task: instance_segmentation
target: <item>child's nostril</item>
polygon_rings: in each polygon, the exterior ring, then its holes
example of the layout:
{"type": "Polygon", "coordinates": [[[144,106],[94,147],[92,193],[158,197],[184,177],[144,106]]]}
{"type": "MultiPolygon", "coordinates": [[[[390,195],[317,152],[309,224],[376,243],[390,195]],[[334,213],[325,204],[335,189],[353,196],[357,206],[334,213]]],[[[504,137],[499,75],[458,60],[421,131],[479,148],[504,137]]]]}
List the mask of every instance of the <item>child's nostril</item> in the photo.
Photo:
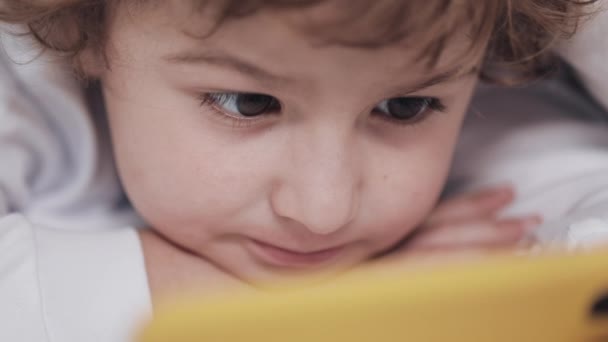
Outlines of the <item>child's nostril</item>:
{"type": "Polygon", "coordinates": [[[597,298],[593,305],[591,309],[591,314],[593,318],[608,318],[608,293],[606,293],[597,298]]]}

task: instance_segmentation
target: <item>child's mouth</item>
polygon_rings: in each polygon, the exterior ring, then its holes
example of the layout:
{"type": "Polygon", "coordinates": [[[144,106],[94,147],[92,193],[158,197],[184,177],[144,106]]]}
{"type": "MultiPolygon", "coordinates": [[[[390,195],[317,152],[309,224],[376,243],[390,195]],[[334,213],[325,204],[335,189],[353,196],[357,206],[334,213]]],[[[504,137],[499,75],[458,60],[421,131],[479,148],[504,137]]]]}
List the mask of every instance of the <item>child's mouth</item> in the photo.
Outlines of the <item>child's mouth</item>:
{"type": "Polygon", "coordinates": [[[344,250],[344,246],[340,246],[311,252],[300,252],[287,249],[272,245],[256,240],[248,240],[251,242],[247,244],[249,252],[266,264],[278,267],[282,267],[295,268],[293,267],[310,268],[317,267],[326,264],[335,259],[344,250]]]}

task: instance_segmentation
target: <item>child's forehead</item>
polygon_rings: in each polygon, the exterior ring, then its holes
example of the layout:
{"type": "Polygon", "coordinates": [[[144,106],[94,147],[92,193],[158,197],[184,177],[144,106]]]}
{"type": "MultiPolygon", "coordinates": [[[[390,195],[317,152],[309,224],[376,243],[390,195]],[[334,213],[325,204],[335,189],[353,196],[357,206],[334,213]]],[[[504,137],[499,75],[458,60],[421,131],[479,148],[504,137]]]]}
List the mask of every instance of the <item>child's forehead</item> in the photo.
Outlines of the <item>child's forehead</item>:
{"type": "MultiPolygon", "coordinates": [[[[464,13],[463,0],[459,6],[446,5],[444,0],[409,1],[381,0],[374,1],[306,0],[281,0],[265,1],[261,0],[217,1],[177,0],[158,3],[149,7],[159,17],[185,35],[199,40],[201,45],[240,43],[226,37],[226,32],[233,30],[244,32],[231,35],[259,43],[286,30],[297,31],[296,40],[306,39],[309,43],[321,46],[335,46],[348,47],[359,50],[357,55],[381,55],[380,51],[396,51],[393,55],[395,60],[409,60],[409,65],[415,59],[436,64],[432,59],[439,59],[445,50],[454,50],[454,45],[461,47],[459,51],[449,51],[451,55],[462,55],[461,61],[474,61],[481,52],[480,46],[485,46],[485,42],[472,36],[471,12],[464,13]],[[272,29],[263,30],[261,22],[270,17],[275,24],[272,29]]],[[[287,53],[279,46],[270,44],[267,50],[275,50],[278,54],[287,53]]],[[[471,68],[473,64],[463,66],[463,70],[471,68]]]]}
{"type": "Polygon", "coordinates": [[[324,0],[174,0],[168,1],[146,0],[137,0],[137,12],[143,7],[156,9],[179,23],[189,23],[188,31],[198,36],[207,36],[228,22],[239,20],[260,12],[270,12],[274,15],[283,18],[286,24],[303,32],[320,44],[337,44],[370,48],[413,41],[423,46],[424,52],[430,54],[441,48],[442,43],[463,27],[467,27],[470,41],[480,41],[483,34],[482,25],[493,24],[492,16],[496,14],[496,6],[494,1],[482,2],[471,0],[324,0]]]}

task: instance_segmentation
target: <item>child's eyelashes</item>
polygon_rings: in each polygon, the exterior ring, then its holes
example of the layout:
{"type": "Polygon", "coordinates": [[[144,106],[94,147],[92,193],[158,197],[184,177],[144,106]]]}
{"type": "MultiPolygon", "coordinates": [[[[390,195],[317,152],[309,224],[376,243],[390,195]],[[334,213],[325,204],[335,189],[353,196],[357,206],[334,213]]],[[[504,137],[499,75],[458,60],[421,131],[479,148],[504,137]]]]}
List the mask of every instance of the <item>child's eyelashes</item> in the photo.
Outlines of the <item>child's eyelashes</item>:
{"type": "MultiPolygon", "coordinates": [[[[252,125],[270,115],[280,114],[282,107],[281,103],[273,96],[257,93],[217,92],[200,95],[201,105],[209,108],[222,117],[238,127],[244,127],[252,125]]],[[[383,120],[400,125],[412,125],[422,121],[433,112],[446,110],[442,102],[438,99],[433,97],[411,96],[409,97],[397,97],[384,100],[374,107],[373,114],[383,120]]]]}
{"type": "Polygon", "coordinates": [[[226,92],[224,93],[219,92],[215,93],[208,93],[200,95],[201,105],[211,109],[223,119],[228,120],[234,127],[247,127],[257,122],[258,120],[263,119],[264,115],[280,112],[281,106],[277,99],[271,96],[263,94],[253,93],[226,92]]]}
{"type": "Polygon", "coordinates": [[[410,97],[397,97],[388,99],[383,101],[374,108],[374,111],[380,115],[385,119],[397,124],[410,125],[420,122],[433,112],[442,112],[446,110],[445,105],[438,98],[430,97],[412,96],[410,97]]]}
{"type": "Polygon", "coordinates": [[[276,98],[268,95],[253,93],[210,93],[204,95],[203,99],[204,103],[217,107],[228,114],[238,117],[242,117],[249,118],[254,117],[272,112],[278,112],[281,108],[280,104],[276,98]]]}

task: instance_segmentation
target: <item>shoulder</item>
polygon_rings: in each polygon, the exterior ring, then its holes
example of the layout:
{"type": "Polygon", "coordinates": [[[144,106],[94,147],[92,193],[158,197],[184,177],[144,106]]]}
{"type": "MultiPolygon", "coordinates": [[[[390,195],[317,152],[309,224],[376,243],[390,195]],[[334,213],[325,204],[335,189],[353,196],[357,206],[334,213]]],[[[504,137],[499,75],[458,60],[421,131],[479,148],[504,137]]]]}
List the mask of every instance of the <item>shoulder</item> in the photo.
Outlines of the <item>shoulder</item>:
{"type": "Polygon", "coordinates": [[[22,327],[16,326],[0,330],[0,340],[27,341],[42,341],[46,338],[25,338],[34,331],[42,336],[51,335],[58,341],[85,341],[94,336],[103,341],[127,341],[137,323],[148,315],[151,310],[145,267],[138,237],[134,229],[125,228],[117,230],[87,232],[49,229],[34,225],[21,215],[10,215],[0,219],[0,315],[8,318],[16,312],[23,312],[23,319],[17,320],[28,324],[22,327]]]}
{"type": "Polygon", "coordinates": [[[39,288],[36,251],[33,232],[27,220],[22,215],[10,215],[0,219],[0,304],[0,322],[12,322],[12,324],[4,324],[0,332],[0,341],[46,341],[48,338],[41,299],[39,295],[39,288]]]}

